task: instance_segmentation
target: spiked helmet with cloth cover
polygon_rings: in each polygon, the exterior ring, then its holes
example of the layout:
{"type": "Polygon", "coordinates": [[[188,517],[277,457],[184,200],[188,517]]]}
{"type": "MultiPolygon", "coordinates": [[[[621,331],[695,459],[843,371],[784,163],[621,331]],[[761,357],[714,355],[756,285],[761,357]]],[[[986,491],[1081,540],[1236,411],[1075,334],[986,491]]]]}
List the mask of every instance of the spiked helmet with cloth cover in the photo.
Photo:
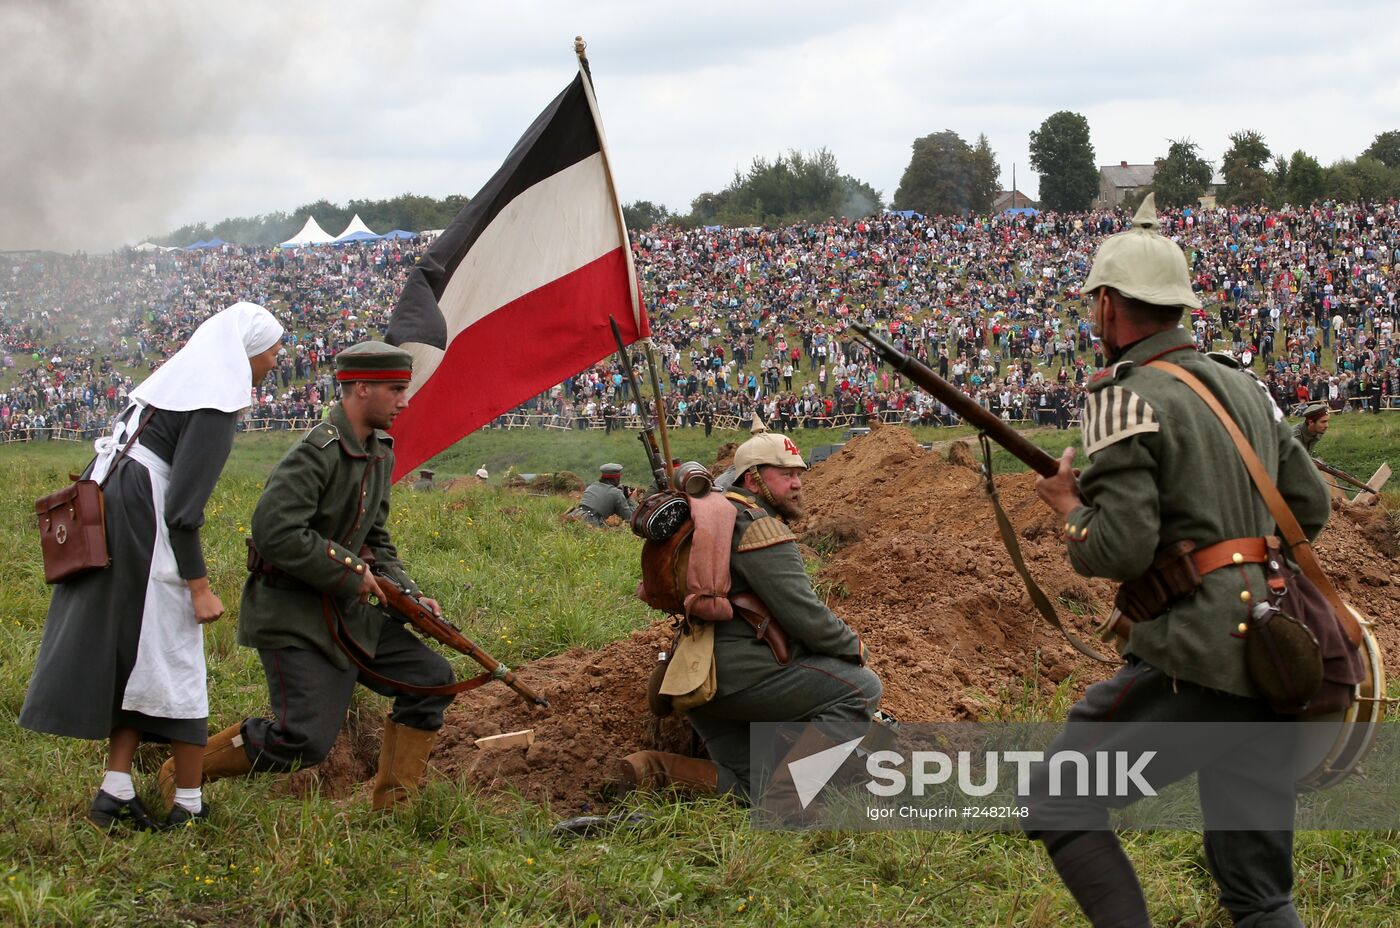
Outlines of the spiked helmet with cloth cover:
{"type": "Polygon", "coordinates": [[[1100,246],[1082,291],[1089,295],[1101,287],[1109,287],[1128,297],[1156,306],[1199,309],[1203,306],[1191,287],[1185,255],[1177,244],[1159,233],[1159,223],[1155,208],[1155,195],[1149,192],[1134,217],[1131,229],[1109,237],[1100,246]]]}
{"type": "Polygon", "coordinates": [[[751,426],[752,437],[744,442],[736,451],[734,462],[735,473],[740,476],[753,467],[764,465],[808,469],[795,443],[785,436],[770,432],[755,412],[751,426]]]}

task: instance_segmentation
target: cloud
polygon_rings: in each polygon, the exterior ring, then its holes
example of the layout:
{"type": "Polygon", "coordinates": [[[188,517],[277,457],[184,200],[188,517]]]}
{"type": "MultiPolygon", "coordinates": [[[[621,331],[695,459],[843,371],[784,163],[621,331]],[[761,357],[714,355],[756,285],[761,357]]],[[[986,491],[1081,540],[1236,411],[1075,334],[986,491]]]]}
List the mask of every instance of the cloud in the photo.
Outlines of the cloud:
{"type": "Polygon", "coordinates": [[[14,131],[1,150],[0,247],[108,247],[190,222],[288,209],[319,199],[476,192],[534,117],[573,75],[572,37],[586,37],[620,194],[685,210],[697,194],[718,189],[756,157],[827,146],[844,170],[892,196],[917,137],[950,127],[969,141],[986,132],[1009,184],[1014,163],[1021,191],[1035,194],[1027,137],[1050,114],[1066,108],[1086,115],[1100,164],[1149,160],[1165,152],[1167,138],[1190,137],[1216,162],[1238,128],[1257,129],[1278,153],[1302,148],[1326,163],[1358,154],[1379,131],[1400,127],[1400,26],[1381,3],[1240,2],[971,4],[901,0],[861,7],[835,2],[665,4],[526,2],[514,5],[303,0],[297,4],[0,2],[0,25],[11,53],[0,59],[0,116],[14,131]]]}

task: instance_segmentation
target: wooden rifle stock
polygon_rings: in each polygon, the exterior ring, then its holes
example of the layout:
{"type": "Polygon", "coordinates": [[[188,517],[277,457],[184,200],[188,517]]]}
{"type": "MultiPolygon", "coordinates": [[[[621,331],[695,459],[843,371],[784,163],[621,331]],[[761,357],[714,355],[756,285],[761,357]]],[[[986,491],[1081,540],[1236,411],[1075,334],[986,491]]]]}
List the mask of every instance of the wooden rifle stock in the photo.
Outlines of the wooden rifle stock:
{"type": "Polygon", "coordinates": [[[383,606],[403,616],[419,631],[444,645],[470,657],[483,667],[486,673],[475,679],[483,683],[493,679],[503,682],[528,702],[539,707],[548,708],[548,701],[519,680],[510,669],[496,660],[450,622],[435,614],[414,595],[392,578],[375,570],[375,576],[383,595],[383,606]]]}
{"type": "Polygon", "coordinates": [[[1378,492],[1364,482],[1340,469],[1326,463],[1314,457],[1313,462],[1319,471],[1330,475],[1347,483],[1365,492],[1374,494],[1378,492]]]}
{"type": "Polygon", "coordinates": [[[860,337],[897,371],[903,374],[928,393],[938,399],[970,425],[976,428],[1043,477],[1052,477],[1059,471],[1059,460],[1049,454],[1028,440],[1018,431],[981,406],[973,399],[925,365],[877,336],[864,323],[854,322],[849,325],[860,337]]]}

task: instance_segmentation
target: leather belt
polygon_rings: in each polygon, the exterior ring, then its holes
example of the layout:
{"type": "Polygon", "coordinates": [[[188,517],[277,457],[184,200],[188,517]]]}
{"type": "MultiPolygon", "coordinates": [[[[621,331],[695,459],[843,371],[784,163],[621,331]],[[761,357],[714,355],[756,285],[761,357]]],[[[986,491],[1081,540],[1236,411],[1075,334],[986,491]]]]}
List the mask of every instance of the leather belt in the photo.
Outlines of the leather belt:
{"type": "Polygon", "coordinates": [[[1279,542],[1275,536],[1228,539],[1193,552],[1191,556],[1195,563],[1198,571],[1203,576],[1224,567],[1249,563],[1262,563],[1269,560],[1269,547],[1278,548],[1279,542]]]}
{"type": "MultiPolygon", "coordinates": [[[[1279,557],[1280,543],[1276,536],[1255,537],[1228,539],[1192,552],[1190,556],[1200,577],[1229,566],[1237,566],[1249,563],[1264,563],[1275,557],[1279,557]]],[[[1134,622],[1116,606],[1098,629],[1102,640],[1110,640],[1114,637],[1127,641],[1134,622]]],[[[1157,618],[1155,614],[1146,621],[1157,618]]]]}
{"type": "Polygon", "coordinates": [[[279,571],[275,573],[255,573],[254,575],[260,583],[272,589],[314,591],[310,585],[299,579],[284,572],[279,571]]]}

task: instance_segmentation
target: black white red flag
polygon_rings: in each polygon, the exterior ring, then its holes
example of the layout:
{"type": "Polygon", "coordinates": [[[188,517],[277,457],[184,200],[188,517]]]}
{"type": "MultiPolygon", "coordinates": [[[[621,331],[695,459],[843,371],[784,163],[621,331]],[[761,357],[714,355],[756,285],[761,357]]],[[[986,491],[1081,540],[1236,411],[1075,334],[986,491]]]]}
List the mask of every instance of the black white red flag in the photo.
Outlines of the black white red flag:
{"type": "Polygon", "coordinates": [[[411,271],[388,324],[387,341],[411,352],[415,361],[409,406],[395,422],[395,480],[499,415],[616,351],[608,319],[615,316],[627,344],[649,335],[621,212],[608,166],[605,141],[586,69],[580,73],[543,111],[512,150],[503,165],[435,241],[411,271]]]}

